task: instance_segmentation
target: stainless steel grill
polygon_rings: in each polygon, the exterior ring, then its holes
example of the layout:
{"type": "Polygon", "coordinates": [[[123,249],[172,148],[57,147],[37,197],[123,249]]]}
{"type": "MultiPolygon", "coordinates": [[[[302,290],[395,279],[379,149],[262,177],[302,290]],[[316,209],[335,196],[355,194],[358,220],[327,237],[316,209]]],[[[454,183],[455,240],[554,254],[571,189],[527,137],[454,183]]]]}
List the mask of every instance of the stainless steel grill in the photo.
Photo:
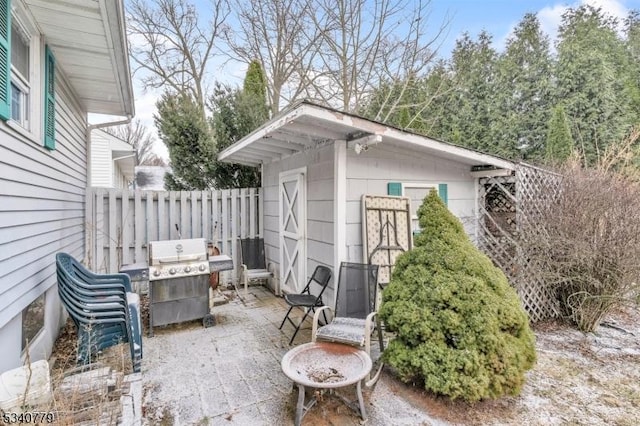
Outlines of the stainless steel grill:
{"type": "Polygon", "coordinates": [[[149,243],[149,289],[150,311],[150,334],[153,335],[153,327],[202,318],[206,321],[212,322],[212,318],[209,312],[209,278],[210,268],[206,248],[206,239],[191,239],[155,241],[149,243]]]}
{"type": "Polygon", "coordinates": [[[172,278],[209,274],[209,265],[206,248],[206,240],[202,238],[193,239],[155,241],[149,242],[149,280],[153,281],[172,278]]]}

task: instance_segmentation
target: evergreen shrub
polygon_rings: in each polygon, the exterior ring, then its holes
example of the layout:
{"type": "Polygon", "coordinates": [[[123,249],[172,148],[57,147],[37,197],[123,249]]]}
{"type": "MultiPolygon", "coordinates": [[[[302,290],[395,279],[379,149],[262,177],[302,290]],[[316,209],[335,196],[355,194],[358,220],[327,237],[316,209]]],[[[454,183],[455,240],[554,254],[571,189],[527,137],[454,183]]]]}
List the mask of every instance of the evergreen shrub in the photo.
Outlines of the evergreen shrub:
{"type": "Polygon", "coordinates": [[[471,402],[519,393],[525,381],[525,372],[535,364],[535,338],[528,324],[528,318],[515,291],[509,284],[504,274],[482,253],[471,243],[458,219],[450,213],[434,190],[425,199],[418,212],[422,232],[415,238],[415,247],[397,259],[391,282],[384,291],[380,315],[388,330],[396,333],[383,354],[384,359],[392,366],[403,381],[423,384],[426,389],[438,394],[471,402]]]}

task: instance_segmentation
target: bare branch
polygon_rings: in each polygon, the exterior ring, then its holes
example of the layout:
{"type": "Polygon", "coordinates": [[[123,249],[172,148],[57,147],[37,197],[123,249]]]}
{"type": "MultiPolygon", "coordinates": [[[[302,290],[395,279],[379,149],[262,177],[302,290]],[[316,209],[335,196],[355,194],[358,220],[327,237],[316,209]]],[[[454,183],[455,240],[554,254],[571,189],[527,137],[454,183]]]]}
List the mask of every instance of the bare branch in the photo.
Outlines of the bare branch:
{"type": "Polygon", "coordinates": [[[162,88],[189,95],[198,101],[204,114],[205,84],[209,60],[216,54],[217,43],[222,33],[227,31],[226,21],[230,11],[227,0],[211,0],[212,16],[210,22],[202,24],[195,6],[186,0],[130,0],[128,8],[128,33],[131,46],[131,55],[136,67],[134,72],[142,75],[141,80],[146,88],[162,88]]]}

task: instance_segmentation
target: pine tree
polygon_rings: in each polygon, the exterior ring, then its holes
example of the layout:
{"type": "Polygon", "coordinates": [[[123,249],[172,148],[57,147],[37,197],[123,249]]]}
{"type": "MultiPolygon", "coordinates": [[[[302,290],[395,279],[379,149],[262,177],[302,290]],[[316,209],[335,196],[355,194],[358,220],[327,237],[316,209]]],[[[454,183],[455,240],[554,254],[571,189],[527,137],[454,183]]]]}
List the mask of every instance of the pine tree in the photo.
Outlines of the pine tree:
{"type": "MultiPolygon", "coordinates": [[[[259,62],[253,61],[249,66],[244,81],[242,90],[219,84],[215,87],[213,95],[210,100],[213,112],[211,121],[216,141],[216,156],[225,149],[241,139],[263,124],[268,119],[269,113],[266,97],[266,86],[264,74],[259,62]]],[[[214,173],[216,188],[260,187],[260,172],[258,168],[220,162],[216,160],[214,173]]]]}
{"type": "Polygon", "coordinates": [[[571,134],[570,128],[564,108],[560,105],[553,108],[552,116],[548,124],[548,128],[545,151],[545,159],[548,163],[555,164],[563,163],[571,154],[574,148],[574,143],[571,134]]]}
{"type": "Polygon", "coordinates": [[[610,143],[622,140],[637,119],[633,103],[637,83],[632,76],[628,53],[624,43],[618,36],[616,19],[604,13],[601,9],[588,6],[582,6],[575,9],[570,9],[564,14],[558,37],[558,60],[555,74],[556,78],[556,99],[563,104],[571,125],[571,129],[576,145],[589,163],[593,164],[610,143]]]}
{"type": "Polygon", "coordinates": [[[444,139],[450,142],[493,153],[495,149],[490,130],[491,125],[496,119],[495,97],[497,92],[496,81],[496,67],[497,53],[492,47],[492,36],[483,30],[475,41],[466,33],[458,40],[452,53],[451,64],[451,72],[454,76],[448,106],[454,113],[448,121],[448,127],[442,135],[444,139]]]}
{"type": "Polygon", "coordinates": [[[514,30],[513,34],[507,41],[505,51],[501,56],[498,63],[498,88],[496,95],[497,101],[495,107],[500,110],[492,124],[492,137],[495,144],[492,152],[511,159],[528,158],[538,159],[543,158],[547,124],[551,110],[551,80],[552,62],[548,38],[541,29],[536,15],[530,13],[525,15],[514,30]]]}
{"type": "Polygon", "coordinates": [[[397,258],[391,282],[384,290],[380,315],[388,330],[396,333],[382,355],[404,381],[424,383],[425,388],[439,394],[470,401],[519,394],[525,380],[525,373],[535,362],[535,338],[529,326],[527,316],[514,289],[510,287],[504,274],[472,244],[458,219],[450,213],[434,190],[425,199],[418,211],[419,220],[422,231],[416,239],[414,248],[397,258]]]}
{"type": "Polygon", "coordinates": [[[161,140],[166,146],[169,152],[172,173],[165,175],[165,189],[170,190],[203,190],[214,187],[213,169],[214,165],[214,145],[209,125],[203,116],[199,104],[187,95],[180,95],[169,93],[164,93],[156,105],[157,109],[154,119],[161,140]]]}

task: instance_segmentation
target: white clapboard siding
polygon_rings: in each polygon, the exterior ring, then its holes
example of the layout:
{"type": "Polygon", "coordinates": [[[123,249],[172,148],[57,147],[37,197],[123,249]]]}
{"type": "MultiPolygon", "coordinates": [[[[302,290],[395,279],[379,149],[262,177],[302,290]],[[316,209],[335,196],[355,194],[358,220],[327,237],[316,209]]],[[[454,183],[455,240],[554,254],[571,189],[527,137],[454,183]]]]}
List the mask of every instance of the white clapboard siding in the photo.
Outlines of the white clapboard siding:
{"type": "MultiPolygon", "coordinates": [[[[56,149],[51,151],[44,148],[41,141],[27,138],[4,123],[0,123],[0,220],[0,329],[17,316],[34,300],[56,284],[55,255],[62,250],[80,259],[83,258],[85,189],[87,185],[87,170],[86,115],[72,93],[61,73],[57,73],[56,84],[56,149]]],[[[45,331],[54,337],[57,332],[59,311],[53,310],[47,313],[45,331]]],[[[8,351],[3,355],[8,363],[19,363],[19,351],[8,351]]]]}
{"type": "MultiPolygon", "coordinates": [[[[222,253],[231,256],[235,266],[239,265],[239,239],[258,237],[263,226],[259,207],[261,203],[260,190],[255,188],[243,189],[200,191],[134,191],[100,188],[89,188],[87,195],[87,249],[86,258],[93,271],[111,273],[119,271],[122,265],[148,261],[148,241],[174,239],[203,238],[214,243],[222,253]]],[[[236,270],[228,274],[228,279],[236,281],[236,270]]]]}

